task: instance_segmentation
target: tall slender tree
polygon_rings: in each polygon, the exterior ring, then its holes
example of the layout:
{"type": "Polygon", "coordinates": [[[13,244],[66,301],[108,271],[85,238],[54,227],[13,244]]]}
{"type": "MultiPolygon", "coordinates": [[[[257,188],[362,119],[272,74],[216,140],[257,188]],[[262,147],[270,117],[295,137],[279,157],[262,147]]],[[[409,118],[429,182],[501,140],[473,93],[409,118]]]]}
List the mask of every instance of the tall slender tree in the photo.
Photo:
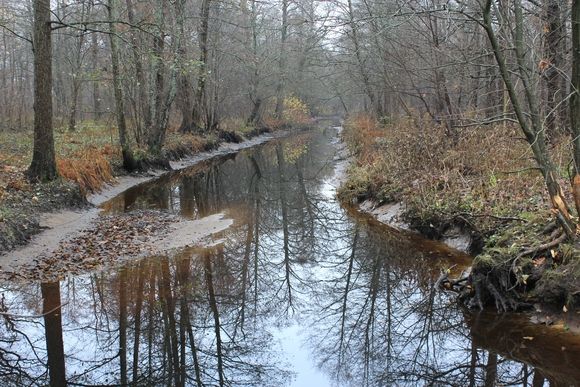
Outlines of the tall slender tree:
{"type": "Polygon", "coordinates": [[[34,133],[33,158],[27,172],[29,178],[34,181],[48,181],[56,179],[58,175],[55,157],[55,150],[52,121],[53,117],[52,106],[52,64],[51,17],[50,0],[34,0],[33,5],[34,24],[33,37],[34,65],[34,133]]]}
{"type": "Polygon", "coordinates": [[[131,150],[127,133],[124,103],[122,87],[119,71],[119,65],[116,30],[116,26],[114,22],[114,0],[108,0],[107,5],[107,10],[109,21],[109,32],[111,55],[111,59],[113,78],[113,84],[116,110],[115,108],[118,129],[119,143],[121,147],[123,160],[123,167],[130,172],[136,168],[136,163],[131,150]]]}

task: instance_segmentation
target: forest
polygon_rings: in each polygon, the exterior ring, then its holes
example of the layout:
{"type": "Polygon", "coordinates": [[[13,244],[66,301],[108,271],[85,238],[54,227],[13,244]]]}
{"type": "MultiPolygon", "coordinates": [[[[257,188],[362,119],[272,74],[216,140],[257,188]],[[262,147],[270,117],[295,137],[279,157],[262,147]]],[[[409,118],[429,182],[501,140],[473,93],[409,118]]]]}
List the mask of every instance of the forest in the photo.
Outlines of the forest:
{"type": "Polygon", "coordinates": [[[287,383],[287,364],[271,362],[270,336],[288,345],[295,329],[302,328],[317,369],[339,385],[434,384],[481,385],[574,383],[580,351],[580,322],[576,313],[580,292],[580,0],[0,0],[0,320],[0,379],[15,385],[115,384],[224,385],[287,383]],[[501,344],[516,332],[527,332],[514,348],[501,344]],[[83,341],[94,343],[97,359],[76,347],[83,341]],[[571,355],[561,364],[554,360],[565,347],[571,355]],[[44,332],[35,327],[35,317],[44,320],[44,332]],[[76,299],[91,299],[92,311],[76,299]],[[446,353],[432,357],[430,347],[446,353]],[[455,349],[461,364],[453,365],[455,349]],[[66,329],[80,332],[67,338],[66,329]],[[567,338],[550,339],[563,331],[567,338]]]}

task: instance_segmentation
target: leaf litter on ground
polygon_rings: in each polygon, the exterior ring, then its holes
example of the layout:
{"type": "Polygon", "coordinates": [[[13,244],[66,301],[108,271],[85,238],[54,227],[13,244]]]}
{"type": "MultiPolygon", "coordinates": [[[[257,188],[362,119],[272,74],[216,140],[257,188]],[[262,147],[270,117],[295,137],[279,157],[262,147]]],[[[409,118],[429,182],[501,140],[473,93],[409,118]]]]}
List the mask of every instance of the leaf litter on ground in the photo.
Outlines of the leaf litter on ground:
{"type": "MultiPolygon", "coordinates": [[[[197,221],[186,221],[179,216],[159,211],[148,210],[116,215],[103,215],[90,227],[81,231],[80,235],[72,239],[61,242],[53,253],[35,258],[32,264],[26,264],[19,267],[17,271],[0,271],[0,280],[7,281],[50,281],[59,280],[68,276],[97,270],[114,265],[129,259],[142,258],[159,254],[170,249],[180,247],[167,242],[177,228],[182,229],[187,228],[187,224],[197,221]]],[[[191,243],[199,242],[202,238],[192,239],[191,243]]],[[[197,231],[193,230],[192,235],[197,231]]]]}

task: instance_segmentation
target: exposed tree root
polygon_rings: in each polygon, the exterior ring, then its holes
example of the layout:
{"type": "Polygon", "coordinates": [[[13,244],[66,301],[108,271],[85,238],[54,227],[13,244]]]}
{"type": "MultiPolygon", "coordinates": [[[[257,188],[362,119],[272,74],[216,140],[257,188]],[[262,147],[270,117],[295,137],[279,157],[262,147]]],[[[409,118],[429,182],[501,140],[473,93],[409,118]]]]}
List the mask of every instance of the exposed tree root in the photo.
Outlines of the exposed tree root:
{"type": "Polygon", "coordinates": [[[449,279],[447,273],[443,273],[437,282],[438,286],[442,289],[458,293],[458,299],[469,307],[482,309],[489,305],[494,305],[499,312],[516,311],[530,308],[532,304],[529,299],[529,295],[534,286],[542,277],[545,271],[553,265],[551,256],[543,259],[545,263],[538,265],[532,265],[530,260],[523,260],[526,256],[537,255],[557,247],[567,239],[567,233],[559,227],[556,231],[551,230],[550,240],[532,248],[525,249],[512,258],[502,260],[501,257],[496,257],[494,261],[486,261],[475,265],[471,274],[467,277],[462,277],[455,279],[449,279]]]}

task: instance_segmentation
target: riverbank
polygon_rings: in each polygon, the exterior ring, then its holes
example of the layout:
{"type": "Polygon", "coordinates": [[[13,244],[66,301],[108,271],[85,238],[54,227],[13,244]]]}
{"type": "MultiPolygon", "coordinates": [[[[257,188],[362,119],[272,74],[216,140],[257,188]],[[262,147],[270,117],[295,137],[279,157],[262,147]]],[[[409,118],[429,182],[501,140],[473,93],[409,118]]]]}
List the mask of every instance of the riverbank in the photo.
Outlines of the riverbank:
{"type": "MultiPolygon", "coordinates": [[[[94,226],[100,211],[96,208],[126,189],[157,177],[169,171],[156,169],[127,175],[121,168],[112,166],[120,162],[120,154],[118,151],[110,161],[111,179],[102,182],[97,189],[85,190],[75,181],[63,179],[47,184],[29,184],[24,177],[24,164],[4,167],[2,194],[0,205],[0,269],[5,277],[9,277],[24,265],[30,265],[33,259],[40,256],[47,257],[54,253],[62,243],[79,237],[82,231],[94,226]]],[[[180,145],[179,157],[174,157],[170,164],[172,171],[189,167],[205,160],[232,153],[287,135],[290,131],[280,130],[270,133],[263,131],[254,131],[246,134],[245,138],[235,138],[236,142],[216,141],[211,137],[195,142],[201,145],[197,148],[191,147],[192,143],[185,141],[180,145]]],[[[177,139],[168,142],[169,149],[176,150],[177,139]]]]}
{"type": "MultiPolygon", "coordinates": [[[[450,290],[459,291],[461,300],[471,307],[493,306],[502,311],[523,309],[550,305],[571,314],[580,299],[580,255],[576,246],[566,243],[549,210],[542,178],[535,169],[527,145],[518,139],[517,128],[506,126],[463,129],[455,143],[445,136],[445,128],[429,124],[429,120],[410,119],[381,126],[364,117],[356,117],[347,123],[342,135],[355,159],[339,194],[342,200],[353,204],[387,223],[411,228],[430,238],[463,240],[459,245],[476,256],[470,276],[462,279],[442,278],[442,284],[450,290]]],[[[567,157],[564,146],[555,142],[559,165],[565,169],[567,157]]],[[[559,139],[563,145],[567,139],[559,139]]]]}

